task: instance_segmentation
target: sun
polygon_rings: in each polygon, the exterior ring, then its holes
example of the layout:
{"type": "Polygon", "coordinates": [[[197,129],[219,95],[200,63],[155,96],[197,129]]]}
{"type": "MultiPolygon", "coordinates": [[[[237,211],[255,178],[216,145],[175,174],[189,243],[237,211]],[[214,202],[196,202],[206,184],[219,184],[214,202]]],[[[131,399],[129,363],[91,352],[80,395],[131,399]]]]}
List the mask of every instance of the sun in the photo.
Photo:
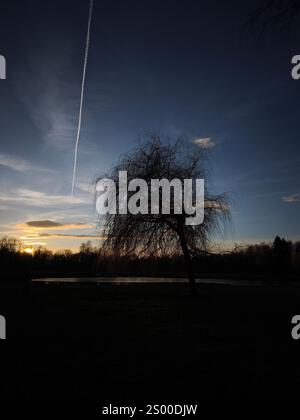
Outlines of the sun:
{"type": "Polygon", "coordinates": [[[29,254],[31,254],[32,255],[34,251],[35,250],[31,247],[27,247],[23,249],[23,252],[29,254]]]}

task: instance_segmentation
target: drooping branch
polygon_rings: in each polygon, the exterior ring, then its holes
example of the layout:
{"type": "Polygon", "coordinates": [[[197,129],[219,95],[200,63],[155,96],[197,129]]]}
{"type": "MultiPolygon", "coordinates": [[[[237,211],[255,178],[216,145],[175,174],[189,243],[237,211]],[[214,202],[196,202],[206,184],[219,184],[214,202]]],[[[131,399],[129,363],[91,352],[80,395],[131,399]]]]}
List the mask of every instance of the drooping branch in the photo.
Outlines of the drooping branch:
{"type": "Polygon", "coordinates": [[[249,18],[246,23],[246,29],[255,34],[261,39],[269,30],[289,30],[294,22],[300,15],[300,0],[268,0],[250,14],[249,18]]]}

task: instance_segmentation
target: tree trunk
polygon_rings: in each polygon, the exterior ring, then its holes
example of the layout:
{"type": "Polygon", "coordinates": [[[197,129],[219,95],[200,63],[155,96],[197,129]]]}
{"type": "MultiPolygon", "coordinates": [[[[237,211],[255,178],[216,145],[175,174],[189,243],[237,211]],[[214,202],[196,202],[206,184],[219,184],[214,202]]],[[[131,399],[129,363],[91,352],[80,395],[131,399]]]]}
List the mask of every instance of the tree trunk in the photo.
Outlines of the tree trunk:
{"type": "Polygon", "coordinates": [[[189,249],[188,248],[185,237],[183,229],[181,227],[178,232],[180,242],[184,257],[185,260],[186,270],[188,276],[189,282],[194,293],[195,291],[196,293],[196,288],[194,272],[193,271],[192,262],[189,249]]]}

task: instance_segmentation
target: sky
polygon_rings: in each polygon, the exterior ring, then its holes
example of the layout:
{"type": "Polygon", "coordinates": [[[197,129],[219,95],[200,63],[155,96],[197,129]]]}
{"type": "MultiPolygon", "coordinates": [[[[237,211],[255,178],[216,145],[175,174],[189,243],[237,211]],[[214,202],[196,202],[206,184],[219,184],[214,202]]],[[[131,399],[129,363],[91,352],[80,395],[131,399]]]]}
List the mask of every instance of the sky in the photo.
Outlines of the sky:
{"type": "Polygon", "coordinates": [[[232,227],[222,240],[226,244],[272,241],[276,234],[292,240],[300,240],[299,210],[300,206],[300,147],[299,138],[300,82],[291,78],[291,58],[300,52],[300,32],[294,24],[288,32],[270,31],[260,40],[253,31],[245,31],[245,21],[262,1],[211,1],[95,0],[87,70],[75,194],[71,196],[72,174],[89,4],[87,0],[55,0],[49,1],[25,0],[3,1],[0,6],[0,54],[6,58],[7,78],[0,81],[0,234],[17,237],[28,247],[42,245],[54,250],[67,248],[75,251],[82,242],[90,240],[97,245],[97,216],[94,205],[93,181],[116,163],[120,155],[134,147],[139,137],[150,131],[175,139],[183,134],[200,147],[209,148],[213,169],[211,184],[216,193],[227,192],[231,197],[232,227]]]}

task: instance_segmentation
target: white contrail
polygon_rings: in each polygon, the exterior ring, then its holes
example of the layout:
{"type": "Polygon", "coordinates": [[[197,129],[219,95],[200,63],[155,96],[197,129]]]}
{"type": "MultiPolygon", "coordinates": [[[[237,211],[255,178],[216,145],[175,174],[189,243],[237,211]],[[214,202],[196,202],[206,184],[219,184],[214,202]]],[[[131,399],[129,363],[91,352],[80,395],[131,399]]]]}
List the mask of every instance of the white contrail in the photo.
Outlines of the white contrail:
{"type": "Polygon", "coordinates": [[[90,31],[94,0],[91,0],[90,3],[88,23],[85,50],[85,55],[84,60],[82,80],[81,89],[80,103],[79,112],[78,124],[76,142],[75,146],[74,161],[73,171],[72,188],[72,195],[74,194],[75,182],[77,163],[78,147],[80,136],[82,116],[82,112],[84,95],[85,80],[88,57],[90,38],[90,31]]]}

